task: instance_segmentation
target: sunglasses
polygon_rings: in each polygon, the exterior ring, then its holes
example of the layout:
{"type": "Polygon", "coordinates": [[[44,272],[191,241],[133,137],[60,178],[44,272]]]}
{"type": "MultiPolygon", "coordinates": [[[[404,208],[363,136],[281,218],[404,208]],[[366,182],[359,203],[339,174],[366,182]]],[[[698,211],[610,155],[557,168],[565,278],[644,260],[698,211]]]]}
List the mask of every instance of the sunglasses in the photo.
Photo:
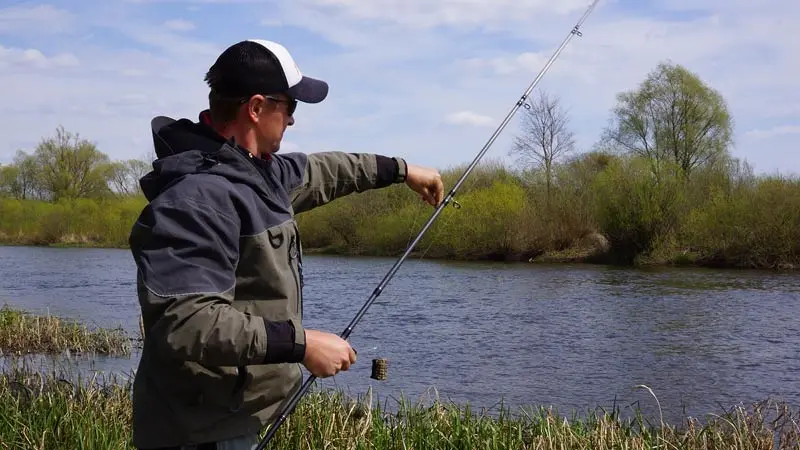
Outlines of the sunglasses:
{"type": "MultiPolygon", "coordinates": [[[[294,99],[290,99],[288,100],[270,95],[262,94],[265,98],[269,99],[278,103],[288,103],[287,111],[288,115],[292,116],[296,110],[298,101],[294,99]]],[[[249,101],[250,97],[242,98],[239,101],[240,104],[244,104],[249,101]]]]}
{"type": "Polygon", "coordinates": [[[270,96],[266,94],[264,97],[272,100],[279,103],[288,103],[287,111],[288,115],[292,116],[296,110],[298,103],[298,101],[294,99],[290,99],[288,100],[277,97],[270,96]]]}

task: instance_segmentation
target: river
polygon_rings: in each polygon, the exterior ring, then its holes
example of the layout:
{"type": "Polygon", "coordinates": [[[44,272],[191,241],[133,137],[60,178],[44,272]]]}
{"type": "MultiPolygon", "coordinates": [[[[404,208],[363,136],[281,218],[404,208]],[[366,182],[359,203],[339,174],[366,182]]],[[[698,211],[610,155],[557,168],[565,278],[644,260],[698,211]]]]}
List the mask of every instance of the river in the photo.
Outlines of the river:
{"type": "MultiPolygon", "coordinates": [[[[687,416],[702,417],[709,413],[720,413],[736,405],[776,399],[800,406],[800,274],[700,269],[625,269],[600,266],[445,262],[409,258],[360,323],[349,340],[359,352],[359,361],[350,371],[319,382],[323,386],[343,388],[355,395],[365,393],[369,385],[383,402],[401,397],[415,401],[437,394],[440,399],[490,408],[502,400],[505,407],[550,405],[566,416],[599,408],[618,408],[626,415],[635,406],[657,422],[658,410],[651,394],[634,386],[647,384],[659,399],[665,420],[675,423],[687,416]],[[372,358],[388,358],[388,381],[370,380],[372,358]]],[[[138,306],[135,293],[135,269],[128,251],[108,249],[60,249],[25,247],[0,247],[0,303],[82,320],[91,326],[121,326],[138,336],[138,306]]],[[[390,258],[305,256],[305,327],[341,333],[395,260],[390,258]]],[[[93,359],[90,369],[127,373],[136,366],[138,354],[130,358],[93,359]]]]}

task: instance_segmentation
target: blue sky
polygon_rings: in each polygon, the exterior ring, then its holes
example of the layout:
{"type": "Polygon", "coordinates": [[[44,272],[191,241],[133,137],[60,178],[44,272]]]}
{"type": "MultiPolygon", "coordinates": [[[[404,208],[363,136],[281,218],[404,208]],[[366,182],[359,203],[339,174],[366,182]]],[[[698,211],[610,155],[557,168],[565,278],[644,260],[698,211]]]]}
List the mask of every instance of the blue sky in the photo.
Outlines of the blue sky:
{"type": "MultiPolygon", "coordinates": [[[[273,39],[289,47],[303,73],[327,80],[332,87],[327,101],[317,105],[299,105],[295,126],[286,132],[283,150],[372,152],[403,157],[411,162],[443,169],[470,162],[589,4],[590,0],[335,0],[125,0],[121,1],[57,0],[49,2],[4,0],[0,5],[0,163],[10,162],[17,149],[32,150],[42,137],[53,135],[59,125],[97,143],[113,159],[139,158],[150,152],[149,120],[156,115],[194,118],[208,104],[203,76],[221,50],[239,40],[253,38],[273,39]]],[[[800,136],[800,2],[749,0],[602,0],[582,28],[585,37],[573,39],[538,87],[562,98],[581,152],[591,149],[607,122],[617,92],[634,88],[658,63],[667,60],[684,65],[725,96],[735,121],[734,155],[750,162],[757,172],[800,173],[800,157],[795,140],[800,136]]],[[[519,131],[517,114],[485,158],[507,158],[511,140],[519,131]]]]}

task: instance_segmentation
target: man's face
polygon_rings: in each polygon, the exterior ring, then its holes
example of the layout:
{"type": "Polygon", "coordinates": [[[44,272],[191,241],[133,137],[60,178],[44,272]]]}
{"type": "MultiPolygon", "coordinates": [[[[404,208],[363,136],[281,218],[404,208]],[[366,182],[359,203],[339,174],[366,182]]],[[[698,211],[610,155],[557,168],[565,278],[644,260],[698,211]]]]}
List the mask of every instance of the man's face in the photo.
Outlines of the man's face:
{"type": "Polygon", "coordinates": [[[265,102],[257,124],[259,139],[258,150],[260,154],[276,153],[279,150],[281,141],[286,128],[294,124],[293,113],[297,103],[284,94],[277,94],[263,97],[265,102]]]}

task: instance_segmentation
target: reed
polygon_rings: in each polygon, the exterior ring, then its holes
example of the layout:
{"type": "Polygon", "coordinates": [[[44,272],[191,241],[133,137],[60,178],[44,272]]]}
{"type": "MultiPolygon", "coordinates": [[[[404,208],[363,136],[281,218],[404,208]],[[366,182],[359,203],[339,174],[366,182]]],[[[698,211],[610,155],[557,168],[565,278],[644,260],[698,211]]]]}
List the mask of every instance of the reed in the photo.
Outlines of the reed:
{"type": "Polygon", "coordinates": [[[50,315],[34,315],[5,305],[0,311],[0,354],[56,354],[65,352],[99,354],[114,356],[129,356],[133,348],[131,340],[121,327],[113,329],[99,328],[92,331],[85,325],[50,315]]]}
{"type": "MultiPolygon", "coordinates": [[[[659,423],[651,426],[639,414],[625,420],[618,412],[593,412],[583,417],[563,417],[549,407],[514,412],[504,407],[492,411],[474,410],[469,406],[444,402],[434,396],[425,401],[412,402],[402,398],[392,405],[373,401],[372,392],[354,398],[341,391],[312,389],[299,405],[270,444],[272,450],[305,449],[345,450],[466,449],[535,449],[540,450],[587,449],[600,450],[623,449],[685,449],[782,450],[798,447],[800,430],[795,413],[785,405],[771,401],[746,408],[742,406],[704,421],[690,419],[680,426],[659,423]]],[[[59,448],[96,448],[133,449],[130,439],[131,404],[129,395],[131,384],[129,379],[96,377],[75,381],[55,372],[37,371],[25,366],[11,366],[0,377],[0,448],[52,449],[59,448]]]]}

